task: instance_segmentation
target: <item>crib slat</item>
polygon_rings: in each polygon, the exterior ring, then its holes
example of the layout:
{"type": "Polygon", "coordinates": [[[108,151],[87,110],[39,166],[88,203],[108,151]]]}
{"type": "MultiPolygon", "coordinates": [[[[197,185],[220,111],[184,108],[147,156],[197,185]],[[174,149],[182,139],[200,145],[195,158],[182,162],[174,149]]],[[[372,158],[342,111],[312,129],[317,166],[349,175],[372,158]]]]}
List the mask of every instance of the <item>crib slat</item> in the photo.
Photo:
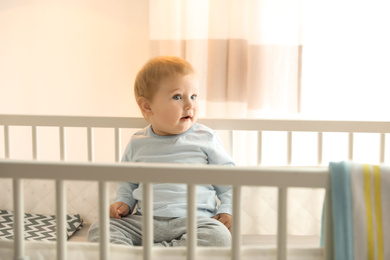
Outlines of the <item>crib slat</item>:
{"type": "Polygon", "coordinates": [[[321,165],[323,160],[323,134],[322,132],[318,132],[317,135],[317,165],[321,165]]]}
{"type": "Polygon", "coordinates": [[[196,185],[190,184],[188,184],[187,187],[187,242],[187,260],[192,260],[196,259],[197,235],[196,228],[197,224],[196,207],[196,185]]]}
{"type": "Polygon", "coordinates": [[[349,160],[353,160],[353,155],[354,139],[354,135],[353,133],[349,133],[348,138],[348,158],[349,160]]]}
{"type": "Polygon", "coordinates": [[[144,201],[143,208],[143,215],[142,222],[143,232],[142,238],[143,242],[143,259],[146,260],[150,260],[152,259],[152,255],[153,237],[154,239],[153,232],[153,204],[152,206],[153,200],[152,202],[153,195],[152,184],[150,183],[143,183],[143,197],[144,201]]]}
{"type": "Polygon", "coordinates": [[[118,162],[120,161],[121,149],[121,129],[119,128],[115,128],[115,161],[118,162]]]}
{"type": "Polygon", "coordinates": [[[100,183],[99,181],[99,221],[100,239],[99,237],[100,260],[106,260],[110,259],[109,256],[109,217],[108,210],[109,206],[108,193],[109,195],[108,187],[108,183],[106,182],[101,181],[100,183]]]}
{"type": "Polygon", "coordinates": [[[291,165],[292,161],[292,132],[290,131],[288,132],[287,133],[287,165],[291,165]]]}
{"type": "Polygon", "coordinates": [[[67,222],[66,217],[66,194],[65,181],[63,180],[57,180],[56,183],[56,221],[57,231],[56,229],[57,235],[57,260],[66,260],[67,258],[66,242],[67,240],[66,225],[67,222]]]}
{"type": "Polygon", "coordinates": [[[32,148],[33,160],[37,160],[38,158],[38,139],[37,141],[38,137],[37,128],[36,126],[32,126],[32,148]]]}
{"type": "Polygon", "coordinates": [[[332,260],[334,255],[333,252],[333,239],[332,241],[333,235],[332,213],[331,200],[331,195],[329,187],[326,191],[325,196],[325,211],[324,232],[324,241],[325,255],[324,259],[327,260],[332,260]]]}
{"type": "Polygon", "coordinates": [[[11,158],[10,157],[9,140],[9,127],[8,125],[4,125],[4,145],[5,159],[11,158]]]}
{"type": "Polygon", "coordinates": [[[257,134],[257,164],[260,165],[262,164],[262,131],[258,131],[257,134]]]}
{"type": "Polygon", "coordinates": [[[24,256],[24,206],[23,183],[23,179],[13,179],[13,183],[14,213],[14,259],[25,259],[24,256]]]}
{"type": "Polygon", "coordinates": [[[235,131],[231,130],[229,131],[228,132],[228,152],[233,159],[234,159],[234,132],[235,131]]]}
{"type": "Polygon", "coordinates": [[[279,187],[278,190],[278,217],[277,238],[278,255],[277,259],[280,260],[286,260],[287,254],[287,188],[282,187],[284,188],[279,187]]]}
{"type": "Polygon", "coordinates": [[[385,143],[386,141],[385,136],[386,138],[385,133],[381,133],[380,136],[380,163],[384,163],[385,161],[385,143]]]}
{"type": "Polygon", "coordinates": [[[60,145],[60,159],[61,161],[65,161],[66,159],[66,149],[65,142],[66,140],[65,131],[64,127],[59,127],[59,131],[60,145]]]}
{"type": "Polygon", "coordinates": [[[93,133],[93,129],[92,127],[88,127],[87,130],[88,147],[88,161],[93,162],[94,160],[94,148],[93,137],[94,139],[93,133]]]}
{"type": "Polygon", "coordinates": [[[241,251],[241,193],[242,187],[240,186],[234,186],[233,189],[233,213],[232,222],[233,220],[232,227],[232,260],[238,260],[240,259],[241,251]]]}

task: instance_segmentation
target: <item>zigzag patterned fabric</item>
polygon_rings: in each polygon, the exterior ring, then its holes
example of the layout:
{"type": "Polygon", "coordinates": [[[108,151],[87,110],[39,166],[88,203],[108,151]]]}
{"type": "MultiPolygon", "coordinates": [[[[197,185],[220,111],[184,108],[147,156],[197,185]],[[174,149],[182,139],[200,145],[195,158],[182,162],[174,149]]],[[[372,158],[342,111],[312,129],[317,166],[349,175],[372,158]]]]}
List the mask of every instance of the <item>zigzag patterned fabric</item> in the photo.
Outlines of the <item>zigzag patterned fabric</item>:
{"type": "MultiPolygon", "coordinates": [[[[30,214],[26,213],[24,214],[25,234],[25,240],[56,241],[56,217],[52,215],[30,214]]],[[[0,240],[11,240],[14,238],[13,225],[13,212],[6,210],[0,210],[0,240]]],[[[67,235],[68,239],[78,230],[82,228],[83,220],[81,219],[79,213],[75,215],[67,215],[67,235]]]]}

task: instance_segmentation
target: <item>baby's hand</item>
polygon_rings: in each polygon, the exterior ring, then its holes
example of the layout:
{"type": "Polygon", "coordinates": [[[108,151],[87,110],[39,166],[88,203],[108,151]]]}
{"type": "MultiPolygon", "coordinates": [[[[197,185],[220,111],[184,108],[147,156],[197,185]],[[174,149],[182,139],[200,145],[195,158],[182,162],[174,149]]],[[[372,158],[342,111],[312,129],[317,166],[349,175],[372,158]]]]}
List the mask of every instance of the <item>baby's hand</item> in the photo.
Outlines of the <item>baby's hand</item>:
{"type": "Polygon", "coordinates": [[[110,210],[110,218],[114,218],[121,219],[122,216],[125,216],[129,214],[130,212],[130,208],[126,203],[122,202],[116,202],[110,205],[110,207],[109,212],[110,210]]]}
{"type": "Polygon", "coordinates": [[[214,219],[218,220],[226,226],[231,233],[231,224],[232,216],[229,214],[225,213],[221,213],[213,217],[214,219]]]}

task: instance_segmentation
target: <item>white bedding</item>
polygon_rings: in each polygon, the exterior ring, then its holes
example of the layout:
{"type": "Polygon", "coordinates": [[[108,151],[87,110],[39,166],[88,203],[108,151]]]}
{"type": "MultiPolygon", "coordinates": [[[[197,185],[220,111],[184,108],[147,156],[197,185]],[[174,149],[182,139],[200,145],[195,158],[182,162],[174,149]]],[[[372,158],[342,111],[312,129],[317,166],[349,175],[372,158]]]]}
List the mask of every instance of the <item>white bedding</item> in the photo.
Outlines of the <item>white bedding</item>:
{"type": "MultiPolygon", "coordinates": [[[[277,217],[277,189],[268,187],[253,187],[243,186],[242,215],[243,220],[242,229],[243,234],[271,235],[277,233],[275,220],[277,217]]],[[[293,188],[289,190],[289,205],[288,234],[295,235],[319,235],[321,226],[321,217],[324,194],[324,190],[302,189],[293,188]]],[[[91,224],[98,220],[98,188],[96,182],[82,181],[66,181],[67,191],[67,214],[79,214],[85,223],[91,224]]],[[[55,183],[50,180],[28,180],[24,180],[25,206],[25,212],[50,215],[55,214],[55,183]]],[[[0,208],[5,209],[12,209],[12,182],[8,179],[0,179],[0,189],[2,189],[2,195],[0,198],[0,208]]],[[[115,197],[116,183],[110,183],[110,202],[115,197]]]]}
{"type": "MultiPolygon", "coordinates": [[[[56,244],[53,242],[39,242],[25,241],[25,254],[29,256],[31,260],[42,260],[55,259],[56,255],[56,244]]],[[[67,244],[68,250],[68,259],[86,260],[95,259],[99,259],[98,253],[99,251],[98,244],[85,242],[71,242],[67,244]]],[[[242,247],[242,252],[241,256],[243,260],[277,260],[275,244],[262,244],[257,246],[249,245],[242,247]]],[[[304,243],[299,245],[289,247],[288,252],[288,260],[315,260],[323,259],[324,251],[322,248],[309,246],[303,250],[304,243]]],[[[120,260],[124,259],[142,260],[142,247],[131,247],[119,245],[111,245],[110,255],[111,259],[120,260]]],[[[153,259],[164,260],[186,260],[186,248],[153,248],[153,259]]],[[[230,248],[210,248],[202,247],[197,250],[198,259],[217,260],[230,260],[230,248]]],[[[7,260],[12,259],[13,252],[12,241],[0,241],[0,260],[7,260]]],[[[305,239],[299,241],[303,242],[305,239]]]]}
{"type": "MultiPolygon", "coordinates": [[[[242,235],[243,253],[243,260],[264,260],[276,260],[276,236],[272,235],[242,235]]],[[[288,246],[289,260],[293,259],[300,260],[309,260],[323,259],[323,249],[319,247],[319,236],[287,236],[288,246]]],[[[77,231],[68,241],[68,259],[86,260],[95,259],[99,259],[98,253],[99,251],[98,244],[94,243],[88,243],[86,237],[89,226],[87,223],[82,229],[77,231]]],[[[55,242],[47,242],[25,241],[25,253],[31,258],[28,260],[51,260],[56,258],[56,246],[55,242]]],[[[111,245],[111,258],[116,260],[127,259],[142,260],[142,254],[141,247],[131,247],[119,245],[111,245]]],[[[153,259],[164,260],[186,260],[186,255],[185,248],[153,248],[153,259]]],[[[230,253],[228,248],[223,249],[219,248],[199,248],[198,252],[200,259],[215,260],[230,260],[230,253]]],[[[7,260],[12,259],[13,251],[13,241],[0,241],[0,260],[7,260]]]]}
{"type": "MultiPolygon", "coordinates": [[[[259,245],[263,246],[271,247],[275,245],[277,240],[277,235],[260,235],[254,234],[252,235],[242,235],[242,244],[246,246],[254,246],[259,245]]],[[[320,236],[305,236],[291,235],[287,236],[287,240],[290,246],[296,248],[304,248],[302,247],[311,248],[315,248],[319,246],[320,242],[320,236]]],[[[87,242],[87,233],[90,226],[89,224],[84,224],[82,229],[79,230],[67,241],[72,242],[87,242]]]]}

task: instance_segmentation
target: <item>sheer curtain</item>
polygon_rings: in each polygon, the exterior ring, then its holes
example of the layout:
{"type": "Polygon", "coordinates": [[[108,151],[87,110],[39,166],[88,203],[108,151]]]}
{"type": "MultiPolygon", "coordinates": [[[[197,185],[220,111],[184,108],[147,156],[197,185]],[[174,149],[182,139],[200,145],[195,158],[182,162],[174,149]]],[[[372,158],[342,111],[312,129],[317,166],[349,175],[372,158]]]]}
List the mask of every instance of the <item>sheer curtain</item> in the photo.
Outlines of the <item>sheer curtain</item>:
{"type": "MultiPolygon", "coordinates": [[[[312,118],[374,119],[389,120],[390,103],[388,99],[390,87],[390,33],[390,8],[387,0],[162,0],[149,0],[149,12],[150,45],[152,56],[165,55],[176,55],[185,58],[195,66],[201,81],[201,116],[220,117],[308,116],[312,118]]],[[[245,187],[243,197],[243,232],[249,234],[276,234],[276,191],[271,189],[245,187]]],[[[294,190],[289,192],[288,234],[293,235],[320,235],[323,191],[294,190]]],[[[236,144],[235,159],[238,164],[252,165],[256,163],[253,145],[256,135],[246,134],[240,137],[240,143],[236,144]]],[[[284,152],[275,148],[284,136],[277,135],[265,140],[273,150],[272,154],[279,158],[284,152]]],[[[292,164],[311,165],[304,160],[310,157],[304,155],[292,164]]],[[[304,137],[297,146],[306,146],[304,137]]]]}
{"type": "Polygon", "coordinates": [[[371,119],[388,120],[390,107],[387,97],[390,91],[390,79],[387,75],[390,70],[390,22],[390,3],[386,0],[189,0],[149,0],[149,21],[151,50],[152,56],[163,55],[176,55],[187,59],[194,65],[200,75],[202,90],[201,96],[203,116],[218,117],[246,117],[282,114],[283,117],[298,113],[312,117],[371,119]]]}
{"type": "Polygon", "coordinates": [[[218,117],[231,117],[254,116],[266,111],[272,111],[294,113],[299,111],[301,84],[300,76],[301,72],[302,50],[300,45],[301,7],[299,0],[280,0],[274,1],[240,0],[150,0],[150,39],[152,56],[165,55],[174,55],[183,57],[192,63],[200,76],[202,88],[201,92],[202,110],[205,116],[218,117]]]}

